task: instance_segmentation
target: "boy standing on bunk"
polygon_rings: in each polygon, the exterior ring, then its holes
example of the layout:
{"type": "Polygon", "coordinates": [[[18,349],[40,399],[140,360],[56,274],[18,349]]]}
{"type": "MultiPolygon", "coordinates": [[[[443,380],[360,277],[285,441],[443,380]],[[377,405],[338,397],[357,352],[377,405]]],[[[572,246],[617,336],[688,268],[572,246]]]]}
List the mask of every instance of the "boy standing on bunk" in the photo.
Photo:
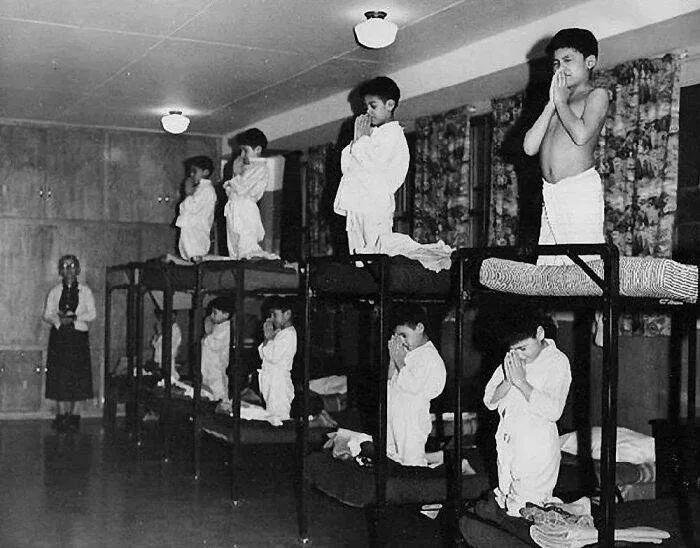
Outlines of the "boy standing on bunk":
{"type": "MultiPolygon", "coordinates": [[[[598,42],[590,31],[578,28],[568,28],[560,31],[554,36],[547,47],[547,53],[552,58],[554,71],[549,90],[549,100],[543,111],[524,138],[524,152],[530,156],[540,153],[540,164],[543,176],[543,205],[539,245],[575,243],[605,243],[603,188],[600,176],[595,169],[593,153],[608,109],[608,92],[591,84],[590,75],[597,62],[598,42]]],[[[571,264],[570,260],[564,256],[540,256],[537,264],[571,264]]],[[[583,260],[596,260],[598,256],[587,256],[583,260]]]]}
{"type": "Polygon", "coordinates": [[[211,230],[214,218],[214,212],[216,201],[216,193],[210,179],[214,171],[213,161],[208,156],[196,156],[188,159],[184,162],[187,175],[184,184],[184,192],[186,196],[179,206],[179,214],[175,225],[180,228],[179,251],[182,258],[188,260],[203,256],[209,253],[211,243],[210,238],[211,230]]]}
{"type": "Polygon", "coordinates": [[[430,401],[442,393],[446,380],[446,369],[441,357],[425,331],[426,313],[419,305],[406,305],[397,310],[395,331],[388,343],[390,359],[387,390],[387,457],[405,466],[427,466],[425,446],[432,427],[430,415],[430,401]]]}
{"type": "Polygon", "coordinates": [[[291,377],[293,361],[297,348],[297,334],[293,322],[293,311],[289,302],[282,299],[277,299],[270,302],[269,315],[263,325],[264,342],[257,347],[263,363],[258,371],[258,377],[261,394],[265,402],[268,419],[273,426],[282,426],[282,421],[290,419],[291,405],[294,398],[294,389],[291,377]]]}
{"type": "Polygon", "coordinates": [[[558,476],[560,463],[560,447],[556,421],[561,417],[571,382],[570,361],[556,346],[553,340],[545,338],[544,320],[524,309],[510,321],[504,337],[510,349],[505,356],[503,362],[495,371],[486,386],[483,401],[488,409],[497,410],[500,418],[496,436],[498,475],[498,486],[494,492],[496,503],[510,515],[519,517],[519,511],[528,501],[540,505],[551,500],[558,476]]]}
{"type": "Polygon", "coordinates": [[[228,401],[228,377],[226,372],[229,362],[230,334],[230,319],[233,313],[234,307],[230,299],[223,297],[216,297],[209,305],[211,312],[206,318],[204,326],[205,334],[202,340],[201,349],[201,364],[202,384],[208,387],[216,400],[228,401]]]}
{"type": "Polygon", "coordinates": [[[263,132],[255,127],[236,136],[236,142],[240,148],[241,154],[233,162],[233,178],[225,182],[223,186],[228,197],[224,212],[226,218],[228,251],[230,257],[237,259],[249,258],[263,253],[259,243],[263,240],[265,233],[257,203],[262,197],[269,183],[271,176],[265,159],[260,157],[266,148],[268,141],[263,132]]]}
{"type": "Polygon", "coordinates": [[[380,76],[361,85],[360,92],[368,112],[355,118],[354,140],[343,149],[341,157],[342,178],[334,201],[334,211],[346,217],[346,228],[350,253],[377,253],[379,237],[392,233],[395,205],[394,194],[404,182],[409,164],[409,150],[401,125],[393,117],[400,98],[400,90],[391,78],[380,76]]]}

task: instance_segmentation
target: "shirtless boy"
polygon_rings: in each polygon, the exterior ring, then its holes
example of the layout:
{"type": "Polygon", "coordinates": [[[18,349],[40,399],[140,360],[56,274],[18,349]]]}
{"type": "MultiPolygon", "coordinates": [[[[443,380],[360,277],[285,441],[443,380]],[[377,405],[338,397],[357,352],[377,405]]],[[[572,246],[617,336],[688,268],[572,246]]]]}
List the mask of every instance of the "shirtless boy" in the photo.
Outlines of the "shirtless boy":
{"type": "MultiPolygon", "coordinates": [[[[603,230],[604,220],[603,186],[599,175],[594,167],[593,153],[607,112],[609,100],[607,90],[592,86],[590,75],[597,62],[598,48],[597,40],[589,30],[576,28],[560,30],[550,42],[546,50],[552,59],[554,72],[550,85],[549,100],[542,113],[525,136],[524,151],[529,155],[540,154],[540,163],[543,176],[543,208],[539,244],[544,245],[571,243],[601,243],[605,241],[603,230]]],[[[567,257],[540,256],[538,264],[571,264],[567,257]]],[[[583,256],[583,260],[595,260],[598,256],[583,256]]]]}

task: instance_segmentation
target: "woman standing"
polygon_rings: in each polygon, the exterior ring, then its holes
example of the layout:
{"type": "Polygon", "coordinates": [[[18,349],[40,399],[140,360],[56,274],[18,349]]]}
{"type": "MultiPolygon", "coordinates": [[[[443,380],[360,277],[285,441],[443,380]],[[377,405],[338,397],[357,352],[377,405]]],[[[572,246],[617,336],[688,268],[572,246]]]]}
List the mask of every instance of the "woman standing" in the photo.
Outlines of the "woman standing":
{"type": "Polygon", "coordinates": [[[74,413],[76,402],[93,398],[90,352],[88,336],[88,323],[96,318],[96,312],[94,298],[89,287],[78,282],[80,271],[80,263],[75,255],[65,255],[58,261],[58,272],[63,282],[52,288],[48,296],[43,318],[52,325],[49,339],[47,359],[46,398],[57,401],[57,414],[52,426],[60,431],[79,429],[80,416],[74,413]]]}

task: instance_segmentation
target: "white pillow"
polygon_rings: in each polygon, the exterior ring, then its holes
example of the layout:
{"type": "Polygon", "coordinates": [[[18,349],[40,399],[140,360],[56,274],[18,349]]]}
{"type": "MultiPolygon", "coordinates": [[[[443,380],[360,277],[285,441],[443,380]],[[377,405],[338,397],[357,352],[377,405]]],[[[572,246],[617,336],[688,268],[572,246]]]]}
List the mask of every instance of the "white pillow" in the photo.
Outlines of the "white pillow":
{"type": "MultiPolygon", "coordinates": [[[[617,436],[616,461],[637,464],[655,461],[655,447],[654,438],[622,427],[617,427],[617,436]]],[[[560,436],[560,447],[562,451],[575,455],[577,454],[577,438],[576,431],[560,436]]],[[[593,458],[599,460],[601,452],[601,427],[596,426],[591,428],[591,454],[593,458]]]]}

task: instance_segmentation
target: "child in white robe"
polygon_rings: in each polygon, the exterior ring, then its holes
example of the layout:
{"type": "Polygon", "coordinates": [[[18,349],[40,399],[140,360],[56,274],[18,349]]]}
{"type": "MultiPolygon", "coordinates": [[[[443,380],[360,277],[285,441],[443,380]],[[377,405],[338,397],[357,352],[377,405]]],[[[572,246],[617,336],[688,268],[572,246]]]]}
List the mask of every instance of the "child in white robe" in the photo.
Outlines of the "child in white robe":
{"type": "Polygon", "coordinates": [[[263,251],[259,244],[263,240],[265,233],[257,203],[262,197],[270,181],[270,173],[264,158],[259,157],[267,146],[267,139],[261,130],[253,128],[237,136],[236,141],[240,147],[241,154],[233,163],[233,178],[225,182],[223,186],[229,199],[223,212],[226,218],[228,255],[239,260],[255,256],[263,251]]]}
{"type": "Polygon", "coordinates": [[[230,319],[234,308],[230,300],[223,297],[218,297],[210,303],[211,312],[205,321],[205,336],[202,340],[201,351],[201,362],[202,384],[209,388],[215,400],[228,401],[228,377],[226,372],[229,362],[230,334],[230,319]]]}
{"type": "Polygon", "coordinates": [[[268,420],[275,426],[282,426],[282,421],[290,419],[291,405],[294,398],[294,389],[291,377],[293,361],[297,348],[297,334],[293,322],[293,312],[290,305],[282,299],[272,301],[270,308],[270,315],[263,325],[264,342],[258,348],[262,363],[261,367],[258,371],[258,377],[261,394],[265,402],[268,420]]]}
{"type": "Polygon", "coordinates": [[[210,179],[214,170],[213,160],[205,156],[197,156],[185,160],[185,166],[188,174],[184,184],[184,191],[187,196],[180,204],[176,226],[180,228],[179,245],[179,253],[183,259],[188,260],[208,254],[211,246],[211,229],[213,224],[216,199],[216,193],[210,179]]]}
{"type": "Polygon", "coordinates": [[[393,232],[393,217],[395,209],[394,193],[404,183],[409,163],[409,151],[402,127],[394,118],[394,112],[400,97],[400,90],[394,81],[387,77],[378,77],[364,84],[360,90],[368,113],[358,116],[355,121],[354,140],[343,149],[341,157],[342,176],[334,202],[334,211],[346,217],[346,227],[350,253],[377,253],[379,237],[393,232]]]}
{"type": "Polygon", "coordinates": [[[444,363],[437,350],[425,332],[425,311],[418,305],[406,305],[398,311],[394,333],[388,344],[390,357],[389,374],[387,389],[387,456],[398,463],[408,466],[427,466],[425,445],[432,426],[430,415],[430,401],[442,393],[446,380],[446,371],[444,363]]]}
{"type": "Polygon", "coordinates": [[[485,389],[483,402],[490,411],[497,409],[500,419],[496,435],[498,474],[498,488],[494,491],[496,502],[510,515],[518,517],[519,511],[528,501],[540,505],[551,500],[558,476],[560,463],[560,446],[556,422],[561,416],[569,390],[571,379],[569,360],[556,346],[553,340],[545,338],[544,321],[533,313],[523,310],[513,319],[505,337],[510,349],[503,362],[494,372],[485,389]]]}

